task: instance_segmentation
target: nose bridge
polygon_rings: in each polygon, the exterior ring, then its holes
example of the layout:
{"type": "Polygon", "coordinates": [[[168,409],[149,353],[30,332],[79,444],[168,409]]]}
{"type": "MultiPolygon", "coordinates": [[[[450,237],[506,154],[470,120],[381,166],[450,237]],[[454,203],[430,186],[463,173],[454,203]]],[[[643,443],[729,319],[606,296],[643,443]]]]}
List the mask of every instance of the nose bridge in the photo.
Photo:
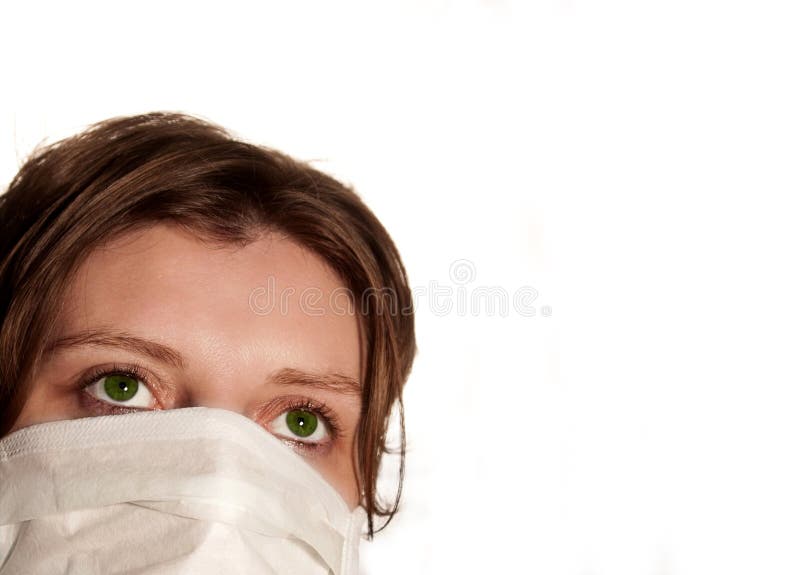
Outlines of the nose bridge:
{"type": "Polygon", "coordinates": [[[224,409],[246,415],[248,397],[242,380],[243,374],[247,372],[246,367],[239,362],[232,361],[231,358],[208,357],[202,373],[193,377],[186,387],[185,403],[187,407],[208,407],[224,409]]]}
{"type": "Polygon", "coordinates": [[[224,409],[245,415],[246,407],[243,400],[238,394],[230,392],[227,388],[227,386],[205,386],[201,389],[191,388],[188,390],[186,407],[207,407],[224,409]]]}

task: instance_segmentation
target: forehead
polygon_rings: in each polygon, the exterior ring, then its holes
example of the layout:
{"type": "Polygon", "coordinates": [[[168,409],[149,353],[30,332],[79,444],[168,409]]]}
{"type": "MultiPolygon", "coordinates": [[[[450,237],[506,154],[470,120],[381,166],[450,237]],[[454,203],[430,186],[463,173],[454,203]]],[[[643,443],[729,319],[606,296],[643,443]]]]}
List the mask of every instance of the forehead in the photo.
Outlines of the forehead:
{"type": "Polygon", "coordinates": [[[58,327],[61,335],[102,326],[127,331],[174,346],[191,359],[213,359],[218,365],[233,362],[259,362],[259,367],[278,369],[288,367],[317,371],[335,371],[355,378],[359,377],[359,338],[356,318],[345,304],[347,291],[344,282],[314,253],[284,236],[270,233],[244,247],[212,245],[175,226],[159,224],[146,229],[124,234],[93,250],[78,269],[66,293],[58,327]]]}

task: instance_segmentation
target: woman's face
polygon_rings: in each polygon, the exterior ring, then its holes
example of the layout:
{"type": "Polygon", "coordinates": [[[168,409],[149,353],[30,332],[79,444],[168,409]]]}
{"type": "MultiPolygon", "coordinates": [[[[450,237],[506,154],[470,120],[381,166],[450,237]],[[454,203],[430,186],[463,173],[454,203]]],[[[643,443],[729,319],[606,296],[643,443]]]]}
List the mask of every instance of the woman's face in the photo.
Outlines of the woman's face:
{"type": "Polygon", "coordinates": [[[244,247],[211,247],[174,226],[161,224],[121,236],[91,253],[79,269],[66,292],[55,338],[37,372],[29,397],[13,429],[48,421],[127,412],[133,409],[167,409],[202,406],[227,409],[249,417],[280,438],[302,455],[335,487],[352,508],[360,502],[354,466],[355,436],[360,414],[360,345],[357,318],[343,301],[345,286],[320,258],[287,238],[271,234],[244,247]]]}

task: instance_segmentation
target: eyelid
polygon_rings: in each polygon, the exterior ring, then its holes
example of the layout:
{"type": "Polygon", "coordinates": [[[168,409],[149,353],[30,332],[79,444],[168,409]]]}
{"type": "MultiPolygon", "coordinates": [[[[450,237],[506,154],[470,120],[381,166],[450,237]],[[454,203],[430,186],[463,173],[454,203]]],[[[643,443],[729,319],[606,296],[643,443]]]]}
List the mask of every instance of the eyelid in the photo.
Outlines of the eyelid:
{"type": "Polygon", "coordinates": [[[275,427],[279,428],[283,427],[287,430],[283,432],[276,429],[270,429],[272,433],[281,439],[309,445],[314,447],[326,444],[332,441],[330,426],[325,418],[317,412],[298,407],[297,409],[285,410],[267,424],[269,428],[275,427]],[[318,419],[317,427],[309,437],[299,437],[293,434],[285,421],[287,416],[292,411],[301,411],[309,413],[318,419]],[[310,439],[315,435],[323,434],[322,439],[310,439]]]}
{"type": "MultiPolygon", "coordinates": [[[[255,420],[264,422],[265,426],[270,424],[277,418],[289,411],[296,410],[302,410],[309,411],[318,416],[327,429],[330,443],[338,438],[342,431],[341,424],[335,412],[324,403],[305,396],[294,395],[290,396],[282,396],[275,398],[257,410],[255,420]]],[[[291,441],[308,445],[313,445],[326,442],[305,442],[300,438],[286,438],[291,441]]]]}
{"type": "Polygon", "coordinates": [[[94,367],[80,377],[77,387],[88,395],[95,401],[99,403],[110,407],[131,410],[163,409],[157,393],[159,386],[153,383],[153,378],[147,369],[135,362],[124,364],[114,362],[109,365],[99,366],[94,367]],[[122,404],[111,403],[96,397],[89,392],[88,388],[97,383],[103,378],[113,375],[124,375],[140,382],[145,386],[156,404],[156,406],[147,408],[139,407],[127,407],[122,404]]]}

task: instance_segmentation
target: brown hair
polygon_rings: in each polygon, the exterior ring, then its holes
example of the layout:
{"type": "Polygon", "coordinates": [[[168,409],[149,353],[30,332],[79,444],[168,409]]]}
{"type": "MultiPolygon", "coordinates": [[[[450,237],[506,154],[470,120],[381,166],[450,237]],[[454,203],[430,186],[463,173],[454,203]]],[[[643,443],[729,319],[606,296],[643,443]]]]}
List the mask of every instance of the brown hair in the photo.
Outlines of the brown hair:
{"type": "Polygon", "coordinates": [[[240,141],[218,126],[180,113],[152,113],[103,121],[79,134],[41,149],[29,157],[0,199],[0,410],[0,438],[9,431],[24,405],[29,387],[50,337],[69,279],[94,246],[118,234],[156,222],[172,222],[215,242],[245,245],[266,229],[283,232],[322,257],[345,281],[356,300],[376,291],[393,296],[377,298],[368,309],[355,305],[364,338],[366,358],[356,466],[371,538],[375,532],[374,515],[391,518],[397,510],[402,486],[405,445],[402,393],[416,350],[412,304],[406,273],[395,245],[382,225],[351,188],[302,162],[274,150],[240,141]],[[390,413],[396,405],[400,412],[400,476],[396,495],[390,503],[382,501],[375,488],[386,441],[390,413]]]}

